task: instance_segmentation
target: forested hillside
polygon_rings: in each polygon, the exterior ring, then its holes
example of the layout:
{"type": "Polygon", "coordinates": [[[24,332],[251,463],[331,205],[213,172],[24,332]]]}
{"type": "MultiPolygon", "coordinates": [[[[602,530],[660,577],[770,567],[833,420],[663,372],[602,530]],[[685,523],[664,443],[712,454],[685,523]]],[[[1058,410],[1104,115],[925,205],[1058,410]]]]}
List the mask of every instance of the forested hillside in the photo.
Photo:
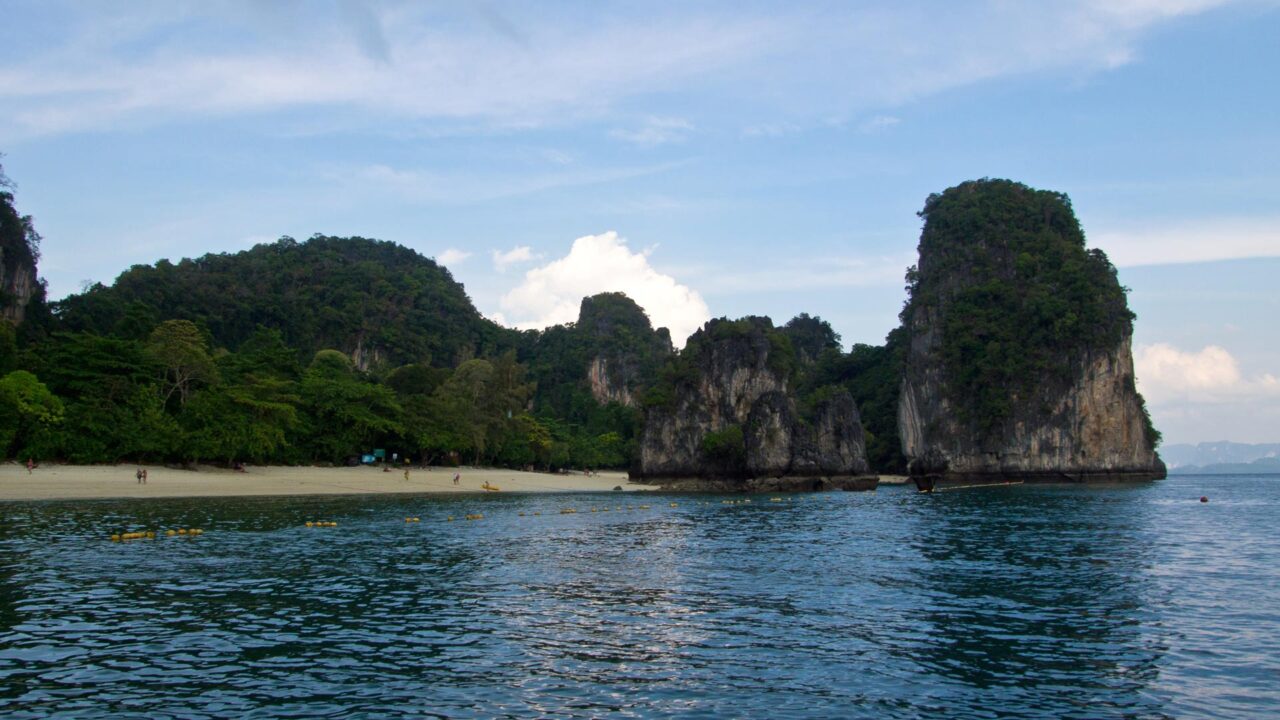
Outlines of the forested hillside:
{"type": "Polygon", "coordinates": [[[345,352],[359,368],[366,370],[412,362],[428,362],[444,366],[514,348],[516,334],[483,318],[447,269],[409,249],[389,242],[355,238],[314,237],[304,243],[287,238],[234,254],[210,254],[194,259],[135,266],[121,275],[111,286],[98,285],[54,305],[60,330],[141,339],[160,321],[174,319],[190,320],[207,333],[213,346],[235,348],[262,326],[279,330],[286,344],[305,358],[324,348],[345,352]]]}
{"type": "MultiPolygon", "coordinates": [[[[593,395],[592,368],[612,364],[609,374],[628,392],[638,392],[672,347],[665,329],[653,330],[641,309],[620,293],[584,299],[582,322],[524,334],[484,320],[446,269],[402,246],[374,240],[317,236],[303,243],[287,238],[246,251],[130,268],[110,286],[98,285],[29,316],[19,327],[0,321],[0,453],[7,457],[64,460],[77,463],[136,461],[179,463],[346,463],[379,447],[416,462],[494,464],[517,467],[624,467],[631,463],[638,410],[624,399],[593,395]]],[[[19,239],[36,238],[30,219],[13,213],[19,239]]],[[[17,248],[27,253],[34,278],[34,245],[17,248]]],[[[12,196],[4,192],[5,208],[12,210],[12,196]]]]}

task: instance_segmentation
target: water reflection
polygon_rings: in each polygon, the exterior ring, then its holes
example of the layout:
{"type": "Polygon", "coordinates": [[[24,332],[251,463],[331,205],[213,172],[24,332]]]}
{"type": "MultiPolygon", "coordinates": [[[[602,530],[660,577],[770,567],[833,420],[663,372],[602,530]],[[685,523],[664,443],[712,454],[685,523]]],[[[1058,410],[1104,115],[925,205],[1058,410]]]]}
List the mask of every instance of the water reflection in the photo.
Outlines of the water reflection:
{"type": "MultiPolygon", "coordinates": [[[[1167,647],[1160,636],[1141,632],[1143,613],[1158,596],[1143,569],[1150,565],[1149,520],[1143,513],[1144,494],[1131,488],[1088,489],[1065,493],[1055,488],[993,488],[980,491],[943,493],[919,500],[932,506],[910,546],[924,561],[917,569],[921,596],[919,629],[928,639],[907,649],[906,654],[944,687],[961,684],[979,690],[999,689],[1036,707],[1065,709],[1085,716],[1095,713],[1099,697],[1116,713],[1158,717],[1161,704],[1146,692],[1157,679],[1167,647]]],[[[949,712],[964,716],[941,691],[938,699],[949,712]]]]}

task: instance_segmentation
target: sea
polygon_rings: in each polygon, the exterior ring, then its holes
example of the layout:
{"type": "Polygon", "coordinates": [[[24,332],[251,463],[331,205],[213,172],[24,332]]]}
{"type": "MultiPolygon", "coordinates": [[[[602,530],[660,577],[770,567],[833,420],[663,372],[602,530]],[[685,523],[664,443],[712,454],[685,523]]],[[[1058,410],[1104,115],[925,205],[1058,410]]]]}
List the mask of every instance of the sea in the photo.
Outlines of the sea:
{"type": "Polygon", "coordinates": [[[787,495],[548,494],[429,497],[409,495],[0,503],[0,715],[6,718],[1089,718],[1280,718],[1280,476],[1176,476],[1143,485],[979,487],[920,495],[908,487],[882,485],[876,492],[787,495]],[[155,539],[111,541],[112,534],[155,531],[155,539]]]}

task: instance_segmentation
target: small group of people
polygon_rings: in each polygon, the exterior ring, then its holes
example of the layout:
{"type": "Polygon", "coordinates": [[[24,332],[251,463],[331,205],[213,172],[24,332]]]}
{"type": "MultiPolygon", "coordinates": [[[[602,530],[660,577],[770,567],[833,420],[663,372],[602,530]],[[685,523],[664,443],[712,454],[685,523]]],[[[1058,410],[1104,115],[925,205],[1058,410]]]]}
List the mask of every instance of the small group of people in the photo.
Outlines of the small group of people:
{"type": "Polygon", "coordinates": [[[144,468],[137,468],[136,475],[137,483],[142,484],[146,484],[148,476],[148,470],[144,468]]]}

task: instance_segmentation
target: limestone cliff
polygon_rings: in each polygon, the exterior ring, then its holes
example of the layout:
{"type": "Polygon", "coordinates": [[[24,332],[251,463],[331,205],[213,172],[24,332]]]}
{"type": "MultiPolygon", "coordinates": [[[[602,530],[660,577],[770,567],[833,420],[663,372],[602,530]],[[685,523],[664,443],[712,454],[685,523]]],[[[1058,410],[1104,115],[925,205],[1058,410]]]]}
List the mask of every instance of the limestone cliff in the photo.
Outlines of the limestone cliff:
{"type": "Polygon", "coordinates": [[[640,379],[633,365],[627,362],[628,358],[609,357],[602,354],[592,358],[587,369],[587,377],[593,398],[600,404],[614,402],[630,407],[635,405],[632,388],[640,379]]]}
{"type": "Polygon", "coordinates": [[[795,356],[785,335],[766,318],[747,318],[739,321],[713,320],[690,339],[687,347],[668,369],[666,381],[648,394],[636,476],[670,482],[691,489],[867,489],[876,486],[866,461],[862,428],[856,407],[847,392],[832,388],[807,400],[807,412],[800,412],[794,388],[795,356]]]}
{"type": "Polygon", "coordinates": [[[43,288],[37,277],[36,265],[39,236],[34,232],[30,216],[20,216],[12,204],[13,195],[0,189],[0,319],[15,325],[23,322],[28,304],[43,288]]]}
{"type": "Polygon", "coordinates": [[[1084,249],[1084,238],[1066,197],[1005,181],[969,182],[928,199],[918,267],[909,271],[911,296],[902,316],[909,340],[899,401],[899,432],[911,474],[923,488],[939,481],[1075,481],[1163,478],[1164,466],[1153,449],[1158,439],[1135,387],[1131,352],[1132,318],[1112,266],[1101,251],[1084,249]]]}

